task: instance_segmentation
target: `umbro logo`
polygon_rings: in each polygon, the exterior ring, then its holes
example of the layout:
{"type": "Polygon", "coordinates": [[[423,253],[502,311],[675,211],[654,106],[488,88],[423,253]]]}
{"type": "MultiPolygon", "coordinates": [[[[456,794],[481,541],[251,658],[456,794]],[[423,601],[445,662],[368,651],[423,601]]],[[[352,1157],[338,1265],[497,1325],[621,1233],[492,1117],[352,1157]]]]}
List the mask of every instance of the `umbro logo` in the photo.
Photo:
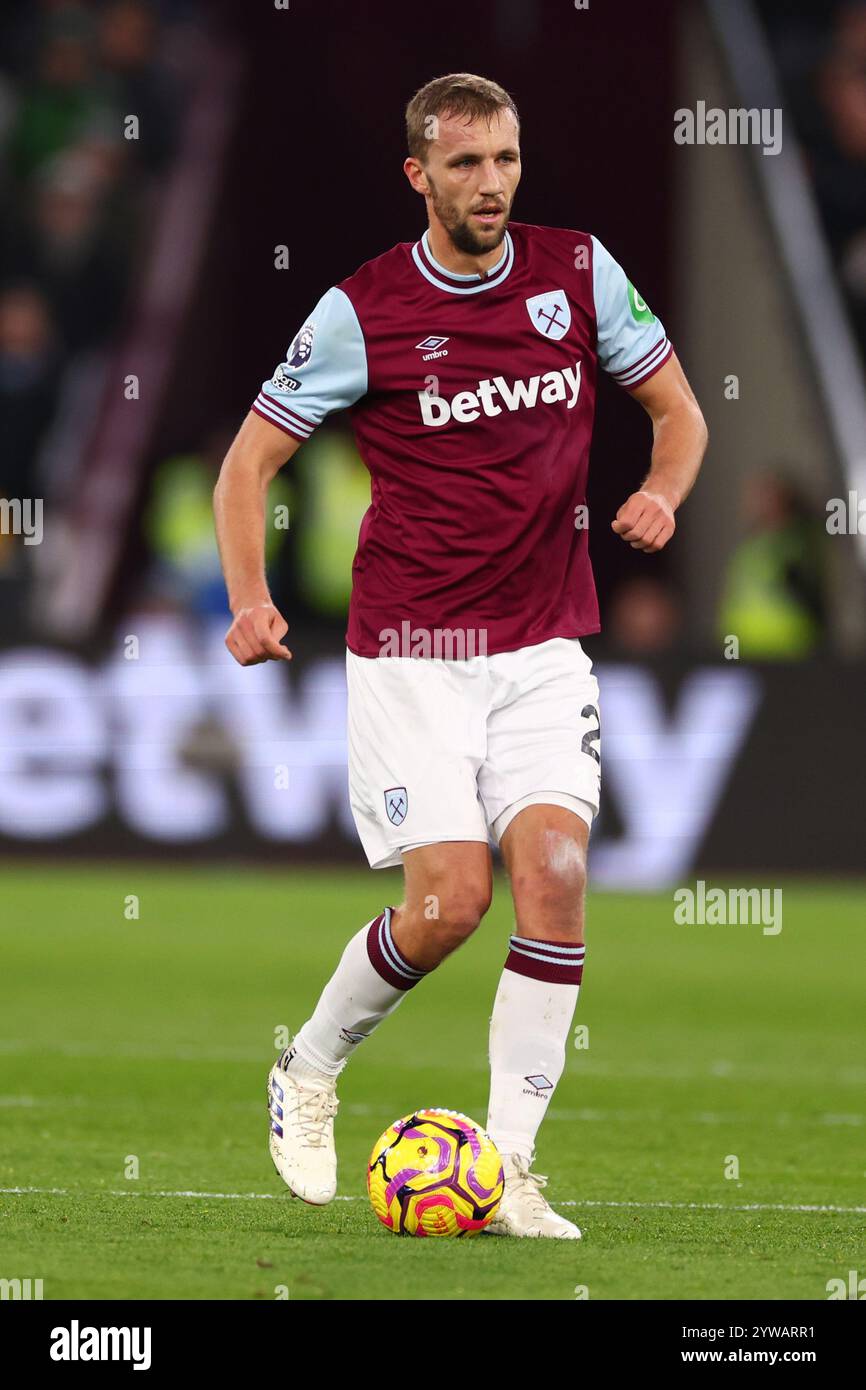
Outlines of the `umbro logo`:
{"type": "Polygon", "coordinates": [[[551,1091],[553,1088],[553,1084],[544,1074],[534,1074],[536,1075],[525,1076],[524,1080],[533,1088],[532,1092],[524,1091],[525,1094],[532,1094],[541,1095],[545,1091],[551,1091]]]}
{"type": "Polygon", "coordinates": [[[431,335],[426,338],[416,346],[416,350],[421,350],[424,355],[422,360],[426,361],[448,355],[448,351],[443,346],[448,342],[450,338],[435,335],[431,335]]]}
{"type": "Polygon", "coordinates": [[[340,1036],[345,1040],[353,1044],[358,1044],[365,1039],[367,1035],[356,1031],[352,1031],[342,1026],[340,1032],[340,1036]]]}

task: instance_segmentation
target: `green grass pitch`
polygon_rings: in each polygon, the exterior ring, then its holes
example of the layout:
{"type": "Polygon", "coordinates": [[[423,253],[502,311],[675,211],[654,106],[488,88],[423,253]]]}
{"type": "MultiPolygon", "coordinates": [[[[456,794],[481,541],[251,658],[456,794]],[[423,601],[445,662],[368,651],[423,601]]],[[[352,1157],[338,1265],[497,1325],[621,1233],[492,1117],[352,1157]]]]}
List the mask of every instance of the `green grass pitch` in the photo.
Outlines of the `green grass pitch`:
{"type": "Polygon", "coordinates": [[[292,1300],[409,1298],[592,1299],[825,1299],[827,1280],[866,1273],[866,1122],[862,984],[866,954],[866,887],[784,885],[784,926],[775,938],[752,926],[676,926],[671,895],[591,895],[585,980],[575,1023],[588,1026],[588,1048],[570,1047],[566,1071],[540,1136],[537,1169],[550,1175],[549,1197],[584,1228],[583,1242],[398,1239],[380,1227],[366,1204],[365,1165],[372,1143],[390,1121],[418,1106],[447,1106],[486,1119],[486,1026],[512,920],[505,881],[476,937],[417,990],[358,1053],[342,1078],[337,1126],[341,1197],[324,1211],[290,1200],[267,1155],[265,1084],[277,1027],[299,1028],[349,934],[400,893],[399,875],[356,872],[13,866],[4,868],[0,962],[0,1278],[43,1278],[45,1298],[273,1299],[282,1285],[292,1300]],[[124,916],[128,896],[140,898],[139,920],[124,916]]]}

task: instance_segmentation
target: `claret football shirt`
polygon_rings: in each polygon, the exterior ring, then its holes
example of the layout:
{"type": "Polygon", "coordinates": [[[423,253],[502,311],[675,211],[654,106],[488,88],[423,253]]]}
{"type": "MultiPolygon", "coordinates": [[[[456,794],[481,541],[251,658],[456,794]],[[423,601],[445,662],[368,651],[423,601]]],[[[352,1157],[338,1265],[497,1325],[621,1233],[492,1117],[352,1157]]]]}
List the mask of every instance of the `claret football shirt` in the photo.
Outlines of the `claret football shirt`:
{"type": "Polygon", "coordinates": [[[559,637],[580,637],[599,630],[598,606],[588,552],[585,500],[598,362],[622,387],[635,388],[668,361],[672,350],[662,325],[597,238],[578,231],[512,223],[503,241],[501,259],[486,274],[456,275],[437,264],[425,234],[417,244],[400,243],[324,293],[252,409],[297,440],[306,440],[327,415],[347,407],[361,457],[371,474],[371,503],[360,528],[347,633],[348,647],[359,656],[379,657],[395,631],[434,636],[443,630],[481,632],[489,656],[559,637]]]}

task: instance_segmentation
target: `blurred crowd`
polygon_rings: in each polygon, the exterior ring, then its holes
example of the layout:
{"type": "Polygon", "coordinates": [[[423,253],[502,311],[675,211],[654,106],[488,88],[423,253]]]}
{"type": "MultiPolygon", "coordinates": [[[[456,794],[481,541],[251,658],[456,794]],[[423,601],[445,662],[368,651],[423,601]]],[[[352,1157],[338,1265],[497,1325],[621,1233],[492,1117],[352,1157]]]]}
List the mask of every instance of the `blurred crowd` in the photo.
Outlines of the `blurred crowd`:
{"type": "MultiPolygon", "coordinates": [[[[827,649],[829,558],[825,517],[781,464],[747,480],[740,498],[740,537],[728,557],[716,615],[715,633],[698,647],[712,645],[729,659],[753,661],[800,661],[827,649]]],[[[695,650],[687,637],[685,608],[681,586],[654,567],[623,582],[614,592],[606,618],[604,641],[610,656],[638,660],[695,650]]]]}
{"type": "Polygon", "coordinates": [[[866,357],[866,0],[759,0],[783,83],[786,109],[791,112],[810,173],[821,218],[862,351],[866,357]]]}
{"type": "MultiPolygon", "coordinates": [[[[0,496],[51,496],[52,480],[40,466],[40,450],[73,370],[85,357],[108,347],[121,324],[142,240],[147,237],[152,188],[172,159],[178,137],[180,95],[171,68],[171,25],[181,8],[138,0],[34,0],[0,7],[0,441],[0,496]]],[[[14,547],[7,536],[0,566],[14,564],[14,547]]]]}

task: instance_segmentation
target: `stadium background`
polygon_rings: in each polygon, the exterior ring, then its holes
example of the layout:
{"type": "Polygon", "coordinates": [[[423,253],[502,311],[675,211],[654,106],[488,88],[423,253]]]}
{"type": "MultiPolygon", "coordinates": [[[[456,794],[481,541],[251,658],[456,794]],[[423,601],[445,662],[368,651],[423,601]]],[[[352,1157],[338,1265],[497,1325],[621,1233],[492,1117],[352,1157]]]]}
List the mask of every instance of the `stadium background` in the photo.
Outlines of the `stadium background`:
{"type": "MultiPolygon", "coordinates": [[[[289,506],[290,526],[269,535],[269,573],[296,658],[290,667],[239,671],[221,647],[227,618],[212,533],[210,495],[221,457],[252,399],[323,290],[396,241],[418,238],[424,209],[403,178],[402,106],[429,76],[462,67],[495,77],[512,92],[522,113],[524,174],[514,214],[519,220],[587,228],[604,240],[664,322],[704,408],[712,440],[703,475],[667,552],[649,561],[618,542],[608,522],[646,470],[650,434],[642,412],[602,380],[591,469],[589,529],[605,632],[586,643],[601,675],[606,802],[590,850],[594,889],[599,923],[670,921],[670,890],[705,874],[748,887],[789,884],[792,921],[845,928],[821,966],[836,1031],[812,1036],[812,1081],[829,1106],[833,1085],[819,1060],[850,1049],[848,977],[862,961],[860,876],[862,872],[866,631],[865,534],[829,534],[830,499],[866,499],[866,5],[779,0],[588,4],[476,0],[456,18],[381,0],[372,9],[337,0],[266,4],[47,0],[0,9],[0,498],[44,500],[42,535],[0,534],[0,837],[6,881],[5,1090],[34,1089],[20,1040],[57,1027],[77,981],[70,1029],[85,1091],[123,1078],[85,1074],[83,1056],[116,1049],[122,1019],[136,1016],[128,963],[135,961],[148,1045],[176,1035],[155,1001],[185,1006],[176,975],[211,938],[210,996],[177,1048],[235,1029],[238,1095],[257,1069],[245,1026],[261,1027],[231,999],[238,919],[257,972],[307,967],[321,976],[346,933],[377,907],[383,884],[366,879],[346,800],[342,640],[351,559],[369,485],[343,418],[331,419],[282,474],[271,501],[289,506]],[[784,108],[784,149],[676,144],[673,112],[697,105],[784,108]],[[104,912],[148,883],[161,906],[153,936],[124,957],[104,912]],[[284,910],[300,932],[325,902],[320,957],[281,929],[284,910]],[[337,862],[348,886],[340,903],[327,895],[337,862]],[[256,869],[266,873],[261,901],[245,896],[256,869]],[[193,955],[172,957],[178,932],[193,955]]],[[[791,1004],[774,1082],[777,1095],[792,1081],[803,1038],[796,983],[812,938],[778,976],[760,936],[750,948],[755,1017],[762,1012],[761,978],[791,1004]]],[[[711,943],[680,972],[695,1011],[711,984],[739,990],[741,963],[711,943]]],[[[663,999],[652,952],[623,952],[621,988],[640,964],[663,999]]],[[[20,1184],[32,1144],[23,1131],[5,1181],[20,1184]]],[[[65,1273],[59,1286],[110,1292],[111,1280],[65,1273]]],[[[763,1024],[737,1035],[744,1066],[764,1041],[763,1024]]],[[[668,1041],[668,1062],[697,1045],[690,1025],[668,1041]]],[[[387,1054],[371,1048],[375,1085],[388,1094],[387,1054]]],[[[285,1017],[276,980],[264,1016],[285,1017]]]]}

